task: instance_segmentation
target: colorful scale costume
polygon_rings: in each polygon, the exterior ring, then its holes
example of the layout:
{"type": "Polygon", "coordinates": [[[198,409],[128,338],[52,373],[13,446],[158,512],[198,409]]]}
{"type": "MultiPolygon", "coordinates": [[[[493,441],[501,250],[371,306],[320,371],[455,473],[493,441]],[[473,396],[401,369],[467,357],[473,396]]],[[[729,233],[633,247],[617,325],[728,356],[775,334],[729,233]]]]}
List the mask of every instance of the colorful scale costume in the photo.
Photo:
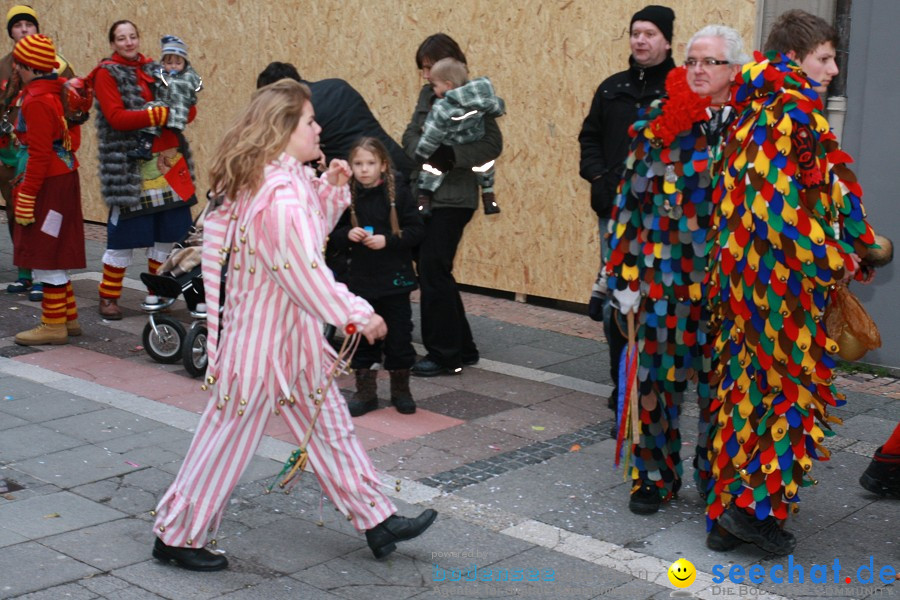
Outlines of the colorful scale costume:
{"type": "Polygon", "coordinates": [[[740,114],[723,151],[724,170],[715,190],[716,222],[710,234],[710,295],[713,313],[716,365],[711,383],[714,387],[711,459],[713,476],[707,511],[709,529],[731,502],[762,520],[770,516],[784,520],[799,498],[798,489],[814,482],[806,477],[814,459],[825,460],[830,453],[820,444],[833,433],[828,424],[841,421],[827,414],[827,407],[845,403],[832,384],[833,354],[839,347],[825,332],[823,317],[831,286],[841,280],[852,266],[851,252],[863,257],[875,241],[861,202],[861,188],[847,165],[852,159],[841,150],[822,113],[822,102],[796,65],[778,53],[756,54],[755,61],[744,65],[734,101],[740,114]]]}
{"type": "Polygon", "coordinates": [[[719,114],[711,126],[709,101],[696,95],[688,86],[684,68],[671,70],[666,83],[667,97],[652,104],[647,115],[633,125],[634,138],[626,164],[626,173],[614,212],[615,228],[610,242],[609,285],[611,290],[640,289],[643,296],[638,318],[637,335],[638,358],[637,379],[639,403],[631,418],[638,418],[640,431],[633,441],[631,475],[637,489],[642,483],[656,486],[664,500],[680,487],[681,475],[679,416],[684,394],[690,380],[696,378],[701,414],[697,454],[699,474],[708,481],[709,467],[705,450],[709,425],[708,409],[710,394],[708,379],[711,367],[711,349],[706,328],[709,319],[704,282],[707,259],[706,237],[713,213],[711,165],[715,150],[710,144],[726,126],[719,114]]]}

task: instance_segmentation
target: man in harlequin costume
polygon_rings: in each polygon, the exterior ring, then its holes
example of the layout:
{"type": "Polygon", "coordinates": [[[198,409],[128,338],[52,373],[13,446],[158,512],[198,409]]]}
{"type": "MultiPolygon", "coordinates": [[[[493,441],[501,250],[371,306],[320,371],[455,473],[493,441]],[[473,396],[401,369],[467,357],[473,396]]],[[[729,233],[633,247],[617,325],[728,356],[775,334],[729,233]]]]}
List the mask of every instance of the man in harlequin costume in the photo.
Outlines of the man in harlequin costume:
{"type": "MultiPolygon", "coordinates": [[[[839,72],[834,61],[837,32],[822,19],[801,11],[788,11],[774,23],[763,54],[743,67],[734,99],[739,114],[724,148],[723,171],[716,188],[716,220],[710,238],[710,295],[716,334],[710,457],[713,477],[707,508],[709,539],[721,540],[723,530],[774,554],[789,554],[797,541],[783,526],[788,514],[798,508],[802,488],[815,482],[810,475],[813,460],[827,460],[829,453],[821,444],[832,433],[828,423],[841,421],[828,415],[828,407],[845,404],[833,385],[834,354],[839,346],[825,331],[823,318],[831,287],[852,277],[864,280],[872,273],[858,266],[874,243],[874,233],[865,220],[860,187],[847,165],[852,159],[842,151],[823,114],[823,98],[829,81],[839,72]]],[[[715,550],[729,549],[708,543],[715,550]]]]}
{"type": "Polygon", "coordinates": [[[21,345],[66,344],[70,335],[81,335],[73,289],[66,270],[85,267],[85,248],[78,164],[75,154],[80,144],[80,127],[66,122],[61,93],[64,81],[53,71],[59,66],[53,41],[44,35],[36,33],[19,39],[13,51],[14,68],[22,81],[21,104],[16,126],[16,135],[22,146],[17,174],[22,180],[13,189],[15,226],[13,230],[14,264],[33,270],[34,281],[44,285],[41,322],[36,328],[15,335],[15,342],[21,345]]]}
{"type": "Polygon", "coordinates": [[[696,380],[701,413],[695,478],[700,489],[705,489],[710,473],[705,450],[710,392],[708,378],[711,366],[711,350],[705,329],[709,318],[705,300],[706,237],[713,211],[712,197],[715,155],[734,112],[727,104],[732,83],[745,57],[738,32],[717,24],[700,30],[688,42],[685,66],[671,70],[666,80],[666,98],[655,102],[633,126],[633,140],[620,195],[615,208],[608,269],[614,302],[623,314],[637,312],[636,336],[637,360],[620,390],[619,448],[630,437],[630,471],[633,484],[628,508],[636,514],[653,514],[680,489],[683,470],[680,451],[679,417],[685,392],[692,378],[696,380]]]}

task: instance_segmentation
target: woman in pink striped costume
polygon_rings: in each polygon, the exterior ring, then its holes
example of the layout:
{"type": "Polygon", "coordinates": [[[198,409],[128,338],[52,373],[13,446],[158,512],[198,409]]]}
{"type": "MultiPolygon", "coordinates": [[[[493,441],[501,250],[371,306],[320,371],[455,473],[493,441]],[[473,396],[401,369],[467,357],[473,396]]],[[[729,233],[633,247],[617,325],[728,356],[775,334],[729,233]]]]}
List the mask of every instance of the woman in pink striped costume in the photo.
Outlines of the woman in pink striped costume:
{"type": "Polygon", "coordinates": [[[225,555],[207,549],[220,524],[228,498],[252,458],[271,415],[282,418],[300,443],[318,402],[323,406],[308,447],[309,461],[325,493],[360,531],[365,531],[369,547],[379,559],[394,550],[396,542],[417,537],[435,520],[436,512],[430,508],[415,518],[397,517],[395,505],[378,489],[378,476],[354,432],[347,406],[336,384],[327,385],[326,372],[337,356],[321,335],[325,321],[339,327],[355,326],[371,343],[387,334],[386,325],[368,303],[335,282],[322,254],[327,235],[351,200],[347,184],[351,173],[347,162],[335,159],[319,180],[303,163],[319,157],[319,126],[315,121],[308,87],[291,80],[281,80],[259,90],[225,135],[216,152],[209,183],[225,200],[205,218],[202,264],[208,314],[208,383],[213,393],[179,473],[156,509],[154,558],[191,570],[212,571],[227,568],[225,555]],[[219,306],[223,269],[227,269],[223,308],[219,306]]]}

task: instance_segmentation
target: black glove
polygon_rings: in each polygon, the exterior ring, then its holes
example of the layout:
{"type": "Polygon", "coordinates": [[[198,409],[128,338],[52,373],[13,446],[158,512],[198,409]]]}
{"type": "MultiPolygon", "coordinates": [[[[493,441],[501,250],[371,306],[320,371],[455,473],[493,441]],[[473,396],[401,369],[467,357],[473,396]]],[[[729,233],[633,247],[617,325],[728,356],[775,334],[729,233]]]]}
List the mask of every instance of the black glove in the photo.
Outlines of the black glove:
{"type": "Polygon", "coordinates": [[[449,172],[455,164],[455,156],[452,147],[444,145],[440,145],[430,157],[425,162],[443,173],[449,172]]]}

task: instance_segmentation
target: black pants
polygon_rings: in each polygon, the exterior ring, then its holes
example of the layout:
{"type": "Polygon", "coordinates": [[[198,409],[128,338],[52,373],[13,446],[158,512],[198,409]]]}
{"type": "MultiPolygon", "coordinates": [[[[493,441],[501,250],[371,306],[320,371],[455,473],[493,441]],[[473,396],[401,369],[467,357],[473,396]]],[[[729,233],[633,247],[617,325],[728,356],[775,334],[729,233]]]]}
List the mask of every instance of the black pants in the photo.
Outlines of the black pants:
{"type": "Polygon", "coordinates": [[[412,344],[412,317],[409,291],[376,299],[365,298],[385,321],[388,329],[387,337],[370,345],[363,337],[351,363],[353,369],[369,368],[375,363],[381,363],[385,370],[409,369],[415,361],[416,354],[412,344]]]}
{"type": "Polygon", "coordinates": [[[474,209],[456,208],[434,208],[430,218],[426,220],[426,235],[419,249],[418,270],[421,293],[421,319],[422,335],[428,358],[443,366],[453,368],[461,366],[463,357],[467,359],[477,358],[479,352],[474,342],[456,280],[453,275],[453,262],[466,225],[474,215],[474,209]]]}
{"type": "MultiPolygon", "coordinates": [[[[624,317],[611,304],[613,295],[610,291],[605,302],[603,314],[604,332],[609,347],[610,365],[610,373],[613,384],[613,397],[618,399],[619,389],[619,371],[622,354],[626,351],[628,342],[627,337],[627,332],[623,332],[624,317]]],[[[617,420],[620,415],[616,414],[617,420]]]]}

